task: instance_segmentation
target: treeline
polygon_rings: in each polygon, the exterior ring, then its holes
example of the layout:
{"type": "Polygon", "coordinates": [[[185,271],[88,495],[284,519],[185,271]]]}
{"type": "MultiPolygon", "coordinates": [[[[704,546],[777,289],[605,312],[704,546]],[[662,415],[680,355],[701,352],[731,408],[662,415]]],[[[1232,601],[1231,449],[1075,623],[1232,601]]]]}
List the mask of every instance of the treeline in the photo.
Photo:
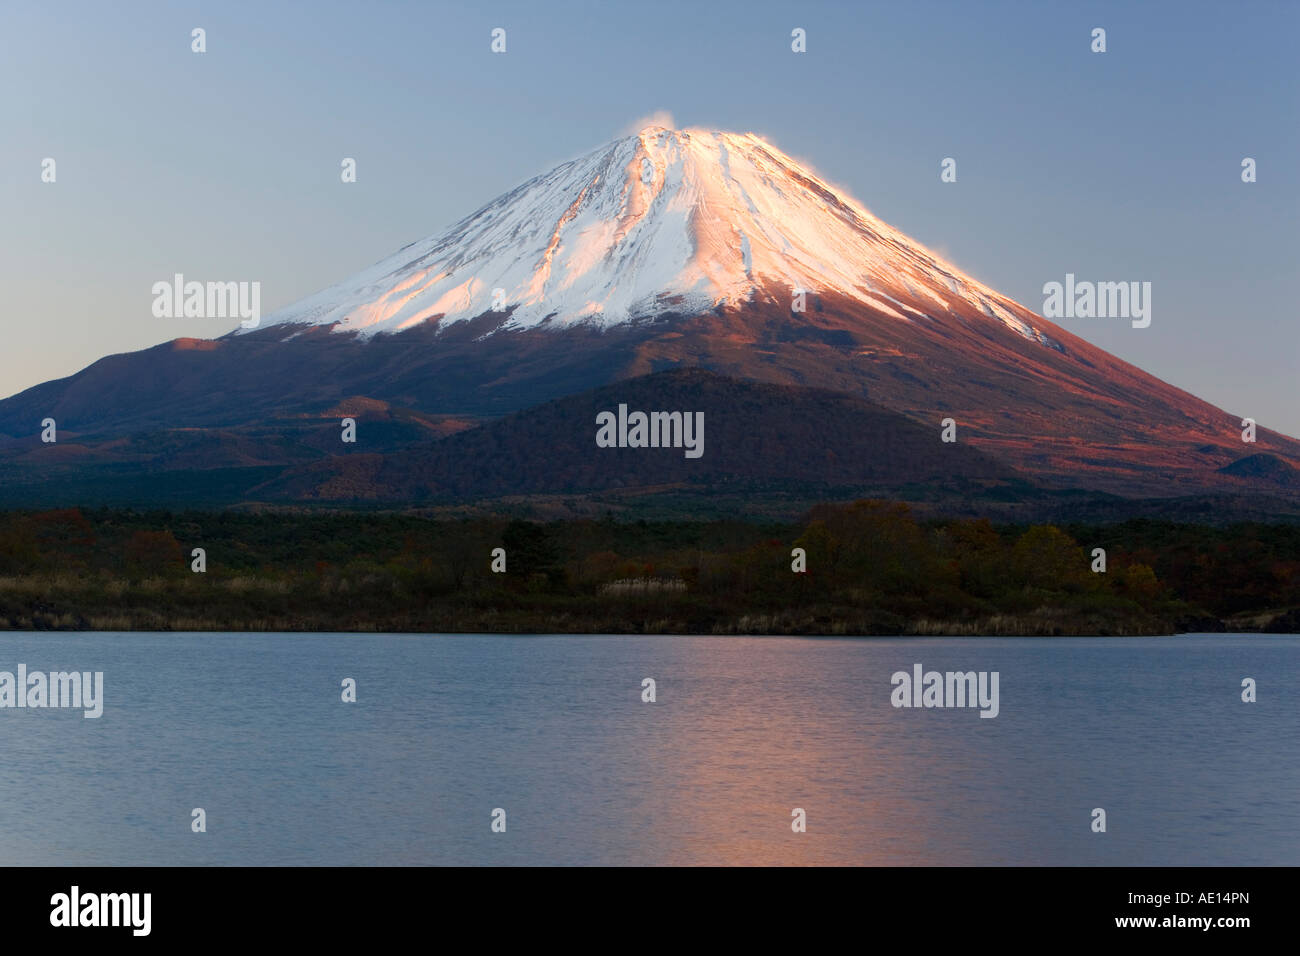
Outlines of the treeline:
{"type": "Polygon", "coordinates": [[[1146,634],[1193,630],[1300,630],[1300,526],[1247,524],[1224,528],[1146,521],[1099,526],[996,525],[984,520],[922,521],[902,503],[861,501],[815,507],[796,524],[582,520],[541,523],[499,517],[441,521],[410,514],[328,514],[79,510],[0,513],[0,627],[98,629],[876,634],[1146,634]]]}

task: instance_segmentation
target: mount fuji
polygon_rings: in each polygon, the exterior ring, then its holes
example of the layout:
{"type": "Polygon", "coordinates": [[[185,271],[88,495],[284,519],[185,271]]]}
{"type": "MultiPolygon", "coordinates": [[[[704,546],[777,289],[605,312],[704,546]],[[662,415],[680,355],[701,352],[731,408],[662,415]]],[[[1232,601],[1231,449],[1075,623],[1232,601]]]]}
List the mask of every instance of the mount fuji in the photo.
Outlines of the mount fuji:
{"type": "Polygon", "coordinates": [[[216,340],[178,339],[143,351],[106,357],[77,373],[0,401],[0,478],[15,502],[104,496],[113,500],[168,498],[159,488],[204,488],[200,500],[368,500],[406,504],[483,495],[566,493],[691,482],[786,482],[821,473],[839,490],[899,489],[922,478],[1084,489],[1130,497],[1295,494],[1300,441],[1260,428],[1254,445],[1242,443],[1241,415],[1222,411],[1097,348],[958,270],[756,135],[648,127],[527,181],[442,232],[408,245],[357,275],[216,340]],[[648,401],[686,391],[709,402],[711,427],[733,435],[727,460],[692,470],[688,460],[646,469],[623,454],[614,473],[595,454],[589,395],[616,402],[620,386],[648,401]],[[479,480],[457,462],[490,453],[499,470],[479,480]],[[339,445],[340,416],[358,420],[358,444],[339,445]],[[941,421],[956,422],[959,452],[940,442],[941,421]],[[58,422],[58,444],[38,439],[46,417],[58,422]],[[513,481],[500,479],[513,460],[531,462],[513,481]],[[765,439],[751,443],[735,425],[742,420],[765,439]],[[563,445],[572,461],[547,456],[563,445]]]}

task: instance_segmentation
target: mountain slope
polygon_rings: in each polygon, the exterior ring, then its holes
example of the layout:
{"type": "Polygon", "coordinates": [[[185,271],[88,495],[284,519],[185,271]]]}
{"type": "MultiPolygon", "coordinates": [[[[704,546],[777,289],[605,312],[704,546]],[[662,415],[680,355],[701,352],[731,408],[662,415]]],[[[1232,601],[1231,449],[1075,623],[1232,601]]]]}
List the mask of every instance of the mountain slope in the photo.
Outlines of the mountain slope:
{"type": "Polygon", "coordinates": [[[968,445],[938,442],[936,434],[899,414],[830,390],[739,382],[694,368],[647,375],[560,399],[451,436],[426,447],[370,456],[360,438],[357,448],[324,461],[297,467],[249,493],[266,499],[343,500],[354,498],[418,502],[539,494],[574,493],[685,484],[722,488],[738,484],[767,489],[850,488],[856,493],[939,482],[951,485],[1023,483],[1019,475],[968,445]],[[598,413],[616,412],[621,404],[630,412],[672,411],[702,415],[697,458],[686,455],[686,447],[597,447],[598,413]]]}

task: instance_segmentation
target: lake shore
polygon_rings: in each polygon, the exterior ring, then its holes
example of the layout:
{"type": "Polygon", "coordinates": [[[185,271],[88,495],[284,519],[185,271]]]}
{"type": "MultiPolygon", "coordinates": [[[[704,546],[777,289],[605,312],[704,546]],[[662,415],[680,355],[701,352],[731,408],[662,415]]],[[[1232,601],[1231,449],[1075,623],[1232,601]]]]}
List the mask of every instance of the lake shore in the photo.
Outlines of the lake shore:
{"type": "Polygon", "coordinates": [[[610,633],[735,635],[1152,636],[1179,632],[1300,632],[1300,525],[1243,524],[1222,528],[1149,521],[1104,525],[996,525],[986,520],[922,520],[900,502],[866,501],[816,506],[799,522],[569,520],[537,523],[516,518],[437,519],[405,514],[269,514],[61,509],[47,512],[0,512],[0,630],[472,633],[610,633]]]}

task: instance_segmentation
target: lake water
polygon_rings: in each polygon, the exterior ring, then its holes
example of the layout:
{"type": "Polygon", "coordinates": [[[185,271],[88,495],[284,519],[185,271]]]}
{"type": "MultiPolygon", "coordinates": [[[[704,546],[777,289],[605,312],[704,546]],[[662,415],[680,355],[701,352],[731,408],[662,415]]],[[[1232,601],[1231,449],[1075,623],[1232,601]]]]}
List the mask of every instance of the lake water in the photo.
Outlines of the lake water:
{"type": "Polygon", "coordinates": [[[1300,643],[1296,636],[1202,635],[1146,639],[871,639],[601,636],[493,636],[0,633],[0,671],[104,671],[104,715],[86,720],[80,710],[0,709],[0,864],[1058,864],[1300,864],[1300,643]],[[981,719],[976,708],[894,708],[890,675],[919,663],[927,670],[999,672],[999,716],[981,719]],[[1240,700],[1245,676],[1258,681],[1257,703],[1240,700]],[[191,810],[205,809],[207,833],[191,833],[191,810]],[[792,808],[806,810],[807,833],[791,832],[792,808]],[[341,701],[341,680],[357,680],[357,703],[341,701]],[[1092,809],[1107,813],[1107,833],[1091,832],[1092,809]],[[641,702],[644,677],[656,679],[656,703],[641,702]],[[491,832],[493,809],[506,810],[506,833],[491,832]]]}

